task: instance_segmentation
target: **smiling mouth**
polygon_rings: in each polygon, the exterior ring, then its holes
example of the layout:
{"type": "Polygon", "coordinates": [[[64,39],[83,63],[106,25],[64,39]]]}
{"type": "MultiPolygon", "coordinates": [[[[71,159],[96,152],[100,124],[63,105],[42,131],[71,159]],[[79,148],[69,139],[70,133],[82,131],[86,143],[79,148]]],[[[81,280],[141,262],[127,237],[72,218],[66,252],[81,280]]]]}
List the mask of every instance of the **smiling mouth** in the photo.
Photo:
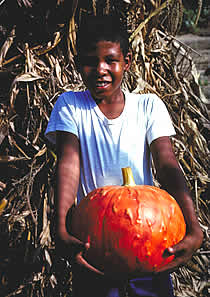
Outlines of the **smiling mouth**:
{"type": "Polygon", "coordinates": [[[99,88],[103,88],[109,85],[111,83],[107,81],[97,81],[95,84],[96,87],[99,88]]]}

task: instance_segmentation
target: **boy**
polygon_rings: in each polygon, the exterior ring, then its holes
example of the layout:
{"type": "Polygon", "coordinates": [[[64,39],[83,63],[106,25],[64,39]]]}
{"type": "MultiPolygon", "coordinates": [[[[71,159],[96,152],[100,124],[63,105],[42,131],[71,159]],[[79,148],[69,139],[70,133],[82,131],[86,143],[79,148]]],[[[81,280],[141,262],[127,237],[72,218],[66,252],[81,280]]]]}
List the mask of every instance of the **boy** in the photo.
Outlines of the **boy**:
{"type": "Polygon", "coordinates": [[[122,91],[121,86],[124,72],[129,69],[131,62],[131,54],[129,50],[128,36],[118,18],[105,16],[106,17],[88,17],[86,22],[81,25],[78,35],[76,64],[87,90],[83,92],[69,92],[62,94],[55,104],[46,132],[47,137],[56,144],[58,161],[57,166],[57,218],[57,247],[65,246],[74,251],[73,280],[73,293],[75,297],[115,297],[124,296],[123,288],[126,286],[129,296],[153,296],[158,297],[173,296],[172,288],[169,273],[190,259],[195,250],[199,248],[202,242],[202,233],[194,211],[193,204],[186,186],[185,181],[174,155],[169,137],[175,132],[165,106],[161,100],[154,94],[137,95],[122,91]],[[114,184],[118,185],[122,184],[121,168],[131,166],[136,184],[152,184],[151,163],[151,155],[157,172],[157,177],[163,188],[175,197],[183,212],[187,227],[187,233],[182,242],[166,250],[166,256],[175,254],[174,260],[154,275],[140,275],[126,281],[115,281],[93,267],[85,259],[85,251],[89,248],[89,244],[82,242],[70,235],[71,228],[68,224],[69,233],[66,228],[66,220],[68,211],[73,205],[77,196],[77,203],[93,189],[101,186],[114,184]]]}

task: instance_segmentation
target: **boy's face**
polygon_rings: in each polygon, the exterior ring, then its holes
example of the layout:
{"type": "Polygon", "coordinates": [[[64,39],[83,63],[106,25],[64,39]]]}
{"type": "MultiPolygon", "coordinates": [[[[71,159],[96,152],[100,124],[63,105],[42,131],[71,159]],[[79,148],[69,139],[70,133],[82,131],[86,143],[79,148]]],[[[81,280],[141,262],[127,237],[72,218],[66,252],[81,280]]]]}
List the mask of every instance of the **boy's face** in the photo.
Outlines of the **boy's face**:
{"type": "Polygon", "coordinates": [[[123,54],[119,43],[108,41],[98,41],[92,48],[92,49],[86,52],[81,52],[80,57],[79,71],[80,71],[83,81],[91,93],[94,99],[103,100],[118,99],[121,94],[121,85],[123,77],[124,71],[127,71],[129,69],[131,62],[131,56],[130,52],[125,58],[123,54]]]}

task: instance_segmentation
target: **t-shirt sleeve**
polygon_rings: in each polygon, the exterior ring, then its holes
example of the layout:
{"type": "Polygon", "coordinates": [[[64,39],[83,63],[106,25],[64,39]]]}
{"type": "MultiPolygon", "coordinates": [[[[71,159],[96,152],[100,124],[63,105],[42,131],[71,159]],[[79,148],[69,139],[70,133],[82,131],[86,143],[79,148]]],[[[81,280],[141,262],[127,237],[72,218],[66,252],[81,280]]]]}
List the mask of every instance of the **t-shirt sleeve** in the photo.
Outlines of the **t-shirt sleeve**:
{"type": "Polygon", "coordinates": [[[45,134],[46,138],[51,142],[55,144],[56,142],[56,131],[63,131],[72,133],[78,136],[78,129],[77,125],[76,118],[75,96],[73,92],[66,92],[61,95],[57,100],[51,113],[50,117],[45,134]]]}
{"type": "Polygon", "coordinates": [[[149,146],[152,142],[152,141],[160,137],[167,136],[171,136],[176,134],[174,129],[173,124],[165,104],[164,103],[159,97],[154,94],[150,94],[146,105],[147,123],[147,140],[149,144],[149,146]]]}

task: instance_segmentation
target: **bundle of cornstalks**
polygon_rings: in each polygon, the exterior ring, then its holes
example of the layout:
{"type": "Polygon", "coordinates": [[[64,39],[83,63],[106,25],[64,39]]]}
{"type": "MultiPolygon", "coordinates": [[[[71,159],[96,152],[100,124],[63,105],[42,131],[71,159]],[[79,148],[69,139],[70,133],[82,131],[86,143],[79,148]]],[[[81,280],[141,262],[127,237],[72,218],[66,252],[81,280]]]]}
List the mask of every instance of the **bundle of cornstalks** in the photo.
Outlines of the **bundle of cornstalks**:
{"type": "Polygon", "coordinates": [[[123,83],[124,88],[137,93],[155,93],[166,103],[177,133],[172,140],[175,152],[191,192],[200,224],[204,233],[204,240],[201,247],[187,264],[172,274],[176,296],[195,296],[206,297],[208,290],[208,255],[210,251],[208,243],[209,210],[209,148],[208,144],[210,126],[207,109],[203,102],[203,94],[199,85],[199,77],[194,61],[199,58],[199,54],[175,38],[182,21],[182,0],[102,0],[76,1],[60,0],[48,1],[18,0],[14,1],[0,0],[0,23],[0,183],[0,296],[71,296],[71,259],[62,258],[55,253],[54,242],[54,194],[56,155],[55,149],[43,136],[54,104],[61,93],[70,90],[83,90],[80,75],[76,72],[73,58],[76,53],[75,46],[75,36],[82,17],[86,14],[103,14],[118,13],[127,24],[130,36],[130,43],[133,54],[133,62],[131,70],[126,76],[123,83]]]}

